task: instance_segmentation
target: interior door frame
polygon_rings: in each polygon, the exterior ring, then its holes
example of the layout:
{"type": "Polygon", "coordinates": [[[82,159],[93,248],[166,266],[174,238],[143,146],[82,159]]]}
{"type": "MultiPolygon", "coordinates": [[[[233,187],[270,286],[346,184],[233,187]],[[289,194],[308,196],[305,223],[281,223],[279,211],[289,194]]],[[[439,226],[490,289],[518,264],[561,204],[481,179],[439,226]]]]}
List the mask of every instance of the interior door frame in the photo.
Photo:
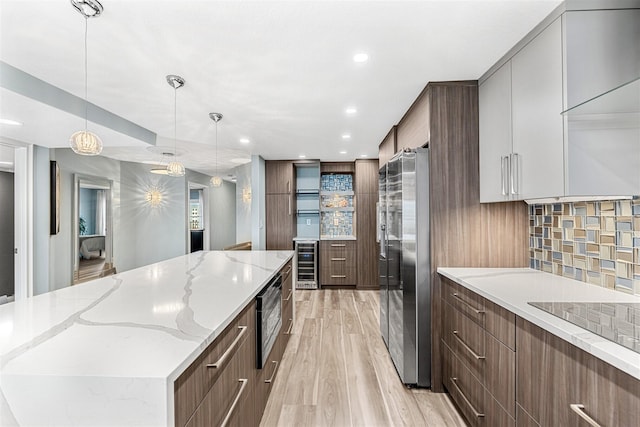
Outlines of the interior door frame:
{"type": "Polygon", "coordinates": [[[24,146],[15,144],[3,144],[14,147],[14,246],[15,250],[14,271],[15,277],[14,284],[15,288],[14,293],[16,301],[28,298],[33,296],[33,238],[34,234],[33,205],[34,184],[33,179],[33,145],[24,146]]]}
{"type": "Polygon", "coordinates": [[[203,190],[203,219],[204,223],[203,244],[203,251],[210,251],[210,242],[211,230],[209,210],[209,186],[195,182],[189,181],[187,186],[186,209],[186,254],[190,253],[191,249],[190,218],[190,190],[203,190]]]}
{"type": "Polygon", "coordinates": [[[71,253],[73,254],[72,258],[71,269],[72,284],[77,284],[77,274],[79,270],[79,248],[78,244],[79,238],[79,217],[80,189],[82,184],[89,185],[93,188],[106,190],[106,216],[105,221],[106,225],[105,246],[105,263],[111,267],[115,267],[114,263],[113,242],[113,210],[112,197],[114,181],[106,178],[82,174],[73,174],[74,181],[73,204],[71,224],[72,224],[72,246],[71,253]]]}

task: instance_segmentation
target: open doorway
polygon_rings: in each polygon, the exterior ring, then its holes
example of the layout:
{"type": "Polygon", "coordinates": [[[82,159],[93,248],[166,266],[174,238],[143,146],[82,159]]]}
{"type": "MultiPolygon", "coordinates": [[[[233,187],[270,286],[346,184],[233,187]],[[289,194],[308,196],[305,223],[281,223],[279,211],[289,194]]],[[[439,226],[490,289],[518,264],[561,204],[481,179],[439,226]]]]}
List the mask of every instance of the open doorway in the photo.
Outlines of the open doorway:
{"type": "Polygon", "coordinates": [[[210,240],[208,198],[209,188],[205,185],[189,182],[188,186],[189,194],[187,210],[187,244],[188,252],[194,252],[202,250],[210,250],[210,240]]]}
{"type": "Polygon", "coordinates": [[[74,284],[110,275],[116,272],[112,255],[113,241],[111,205],[111,196],[112,186],[111,181],[101,178],[75,175],[75,184],[74,235],[74,284]]]}
{"type": "Polygon", "coordinates": [[[0,145],[0,304],[13,301],[15,294],[15,241],[14,236],[15,232],[14,209],[15,211],[14,194],[14,148],[8,146],[0,145]]]}

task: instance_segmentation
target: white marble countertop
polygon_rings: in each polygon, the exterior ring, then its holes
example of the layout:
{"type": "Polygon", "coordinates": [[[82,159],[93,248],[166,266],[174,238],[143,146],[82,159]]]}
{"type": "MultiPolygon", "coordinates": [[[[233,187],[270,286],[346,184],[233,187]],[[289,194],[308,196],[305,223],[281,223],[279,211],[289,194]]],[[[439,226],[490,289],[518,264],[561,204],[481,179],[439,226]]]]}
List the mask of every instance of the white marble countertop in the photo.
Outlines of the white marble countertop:
{"type": "Polygon", "coordinates": [[[292,256],[292,251],[220,251],[194,253],[13,303],[0,306],[0,425],[90,426],[95,425],[123,426],[128,425],[159,426],[173,425],[173,382],[241,311],[292,256]]]}
{"type": "Polygon", "coordinates": [[[640,380],[640,354],[535,307],[531,306],[527,302],[616,302],[639,303],[640,297],[612,290],[528,268],[437,268],[438,273],[479,294],[489,300],[584,350],[636,378],[640,380]]]}

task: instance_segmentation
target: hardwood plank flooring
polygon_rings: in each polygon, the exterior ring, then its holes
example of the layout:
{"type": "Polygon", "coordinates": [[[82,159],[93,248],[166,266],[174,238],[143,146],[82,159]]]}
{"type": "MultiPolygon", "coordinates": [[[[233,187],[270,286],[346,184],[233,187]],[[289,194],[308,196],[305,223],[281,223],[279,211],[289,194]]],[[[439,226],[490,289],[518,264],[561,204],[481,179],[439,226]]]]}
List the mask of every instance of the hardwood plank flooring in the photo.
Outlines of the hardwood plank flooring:
{"type": "Polygon", "coordinates": [[[466,426],[446,394],[434,393],[427,389],[408,389],[401,383],[379,332],[379,295],[377,291],[362,291],[346,289],[297,290],[295,294],[296,322],[288,344],[266,408],[261,421],[263,427],[282,426],[466,426]]]}

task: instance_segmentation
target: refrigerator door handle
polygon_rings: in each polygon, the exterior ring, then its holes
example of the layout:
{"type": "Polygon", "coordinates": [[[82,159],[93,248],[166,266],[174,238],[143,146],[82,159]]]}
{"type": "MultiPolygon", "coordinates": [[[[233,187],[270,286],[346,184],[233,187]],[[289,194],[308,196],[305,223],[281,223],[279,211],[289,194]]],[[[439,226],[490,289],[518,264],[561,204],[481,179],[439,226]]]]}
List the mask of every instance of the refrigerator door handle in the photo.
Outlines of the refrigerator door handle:
{"type": "Polygon", "coordinates": [[[380,227],[380,255],[382,258],[386,258],[386,227],[383,223],[380,227]]]}

